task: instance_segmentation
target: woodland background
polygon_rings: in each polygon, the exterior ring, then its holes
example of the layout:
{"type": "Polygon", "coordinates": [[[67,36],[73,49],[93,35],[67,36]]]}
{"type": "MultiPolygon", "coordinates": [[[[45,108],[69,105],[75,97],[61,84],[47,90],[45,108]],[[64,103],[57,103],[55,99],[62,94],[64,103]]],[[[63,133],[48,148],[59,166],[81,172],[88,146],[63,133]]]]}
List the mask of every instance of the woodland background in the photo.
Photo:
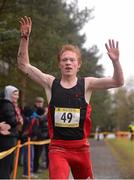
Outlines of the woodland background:
{"type": "MultiPolygon", "coordinates": [[[[88,76],[103,77],[104,68],[98,64],[98,60],[100,59],[99,50],[97,46],[90,47],[89,49],[84,48],[83,46],[86,40],[86,35],[81,33],[80,32],[86,23],[90,23],[90,21],[93,17],[92,15],[93,9],[89,9],[79,10],[77,0],[74,0],[71,4],[67,4],[67,0],[0,0],[0,91],[3,90],[5,85],[11,84],[19,88],[21,93],[20,104],[22,107],[26,104],[33,104],[34,100],[36,96],[42,96],[46,99],[43,89],[24,75],[17,67],[17,53],[20,40],[19,22],[20,18],[26,15],[32,17],[33,26],[30,38],[29,53],[31,63],[40,69],[44,72],[49,73],[57,77],[60,77],[60,73],[58,69],[57,56],[58,49],[64,44],[69,43],[76,45],[81,49],[83,62],[82,67],[79,73],[79,76],[88,76]]],[[[116,88],[112,94],[110,91],[98,91],[94,92],[91,99],[92,111],[92,127],[93,131],[98,124],[101,127],[103,131],[128,130],[128,126],[134,118],[134,92],[132,86],[132,78],[127,83],[129,87],[116,88]]]]}

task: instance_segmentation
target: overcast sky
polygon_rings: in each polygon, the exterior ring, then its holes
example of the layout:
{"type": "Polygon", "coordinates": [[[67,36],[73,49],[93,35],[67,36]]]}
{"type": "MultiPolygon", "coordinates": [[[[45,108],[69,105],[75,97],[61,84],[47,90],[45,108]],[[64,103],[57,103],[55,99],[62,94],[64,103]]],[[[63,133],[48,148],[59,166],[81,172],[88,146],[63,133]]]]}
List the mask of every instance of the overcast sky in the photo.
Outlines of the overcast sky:
{"type": "Polygon", "coordinates": [[[100,65],[101,63],[105,69],[105,75],[111,75],[113,71],[112,65],[106,53],[105,45],[105,42],[107,42],[109,38],[114,39],[119,41],[120,55],[120,61],[122,65],[124,73],[125,79],[126,81],[129,77],[134,76],[134,0],[78,0],[78,4],[80,8],[84,8],[86,6],[89,8],[94,8],[94,10],[92,14],[94,17],[94,19],[90,20],[84,27],[82,31],[86,33],[87,40],[84,46],[88,48],[95,44],[99,47],[100,52],[103,56],[99,61],[100,65]]]}

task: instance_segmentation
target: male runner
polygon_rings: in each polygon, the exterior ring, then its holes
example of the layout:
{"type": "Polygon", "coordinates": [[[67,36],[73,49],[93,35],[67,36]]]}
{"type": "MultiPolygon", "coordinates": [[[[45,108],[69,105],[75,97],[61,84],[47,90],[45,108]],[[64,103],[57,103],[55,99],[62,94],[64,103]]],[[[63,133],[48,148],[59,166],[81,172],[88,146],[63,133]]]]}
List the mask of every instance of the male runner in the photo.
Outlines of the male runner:
{"type": "Polygon", "coordinates": [[[105,45],[107,50],[108,55],[111,60],[113,64],[114,71],[112,77],[108,77],[100,78],[92,77],[78,78],[77,73],[82,63],[80,50],[76,47],[72,45],[64,45],[61,49],[58,55],[58,60],[59,66],[61,73],[61,78],[57,79],[53,76],[42,72],[34,66],[30,64],[29,59],[28,49],[29,43],[29,38],[32,27],[32,23],[31,18],[26,16],[20,19],[20,23],[21,39],[18,54],[18,66],[22,71],[39,84],[44,88],[47,98],[49,106],[48,107],[48,111],[49,133],[51,140],[49,148],[49,173],[50,179],[67,179],[69,175],[70,168],[75,179],[86,179],[90,178],[93,179],[91,160],[89,149],[89,144],[87,140],[90,132],[91,126],[91,121],[90,117],[91,107],[89,103],[91,95],[93,90],[100,89],[106,89],[119,87],[123,85],[124,81],[122,70],[119,60],[119,54],[118,43],[113,40],[109,40],[109,43],[105,45]]]}

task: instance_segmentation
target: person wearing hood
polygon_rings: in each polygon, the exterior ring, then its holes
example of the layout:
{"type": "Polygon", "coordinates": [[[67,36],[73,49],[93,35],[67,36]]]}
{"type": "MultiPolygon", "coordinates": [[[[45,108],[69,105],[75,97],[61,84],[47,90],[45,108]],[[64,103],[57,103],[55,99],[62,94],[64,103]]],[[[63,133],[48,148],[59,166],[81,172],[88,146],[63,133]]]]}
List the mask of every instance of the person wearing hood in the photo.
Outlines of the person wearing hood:
{"type": "MultiPolygon", "coordinates": [[[[19,97],[19,90],[15,87],[11,85],[7,85],[9,86],[5,86],[4,92],[4,96],[1,100],[0,98],[0,123],[4,122],[9,125],[10,128],[9,133],[5,134],[1,134],[0,132],[0,152],[6,151],[7,150],[15,146],[17,141],[18,133],[17,126],[23,122],[23,121],[19,112],[16,105],[19,97]]],[[[13,163],[14,153],[11,153],[11,154],[7,156],[2,159],[0,159],[0,179],[10,179],[10,177],[12,170],[13,163]]]]}

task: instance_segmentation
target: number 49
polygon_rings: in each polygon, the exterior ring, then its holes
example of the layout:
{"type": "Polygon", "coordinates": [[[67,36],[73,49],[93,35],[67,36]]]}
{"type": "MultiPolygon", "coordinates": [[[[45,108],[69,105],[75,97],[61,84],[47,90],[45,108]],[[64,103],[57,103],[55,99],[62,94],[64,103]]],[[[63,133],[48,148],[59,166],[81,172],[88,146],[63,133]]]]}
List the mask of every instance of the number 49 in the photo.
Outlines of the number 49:
{"type": "Polygon", "coordinates": [[[72,113],[63,113],[61,117],[61,120],[65,121],[64,122],[65,124],[66,120],[69,124],[71,122],[72,118],[72,113]]]}

